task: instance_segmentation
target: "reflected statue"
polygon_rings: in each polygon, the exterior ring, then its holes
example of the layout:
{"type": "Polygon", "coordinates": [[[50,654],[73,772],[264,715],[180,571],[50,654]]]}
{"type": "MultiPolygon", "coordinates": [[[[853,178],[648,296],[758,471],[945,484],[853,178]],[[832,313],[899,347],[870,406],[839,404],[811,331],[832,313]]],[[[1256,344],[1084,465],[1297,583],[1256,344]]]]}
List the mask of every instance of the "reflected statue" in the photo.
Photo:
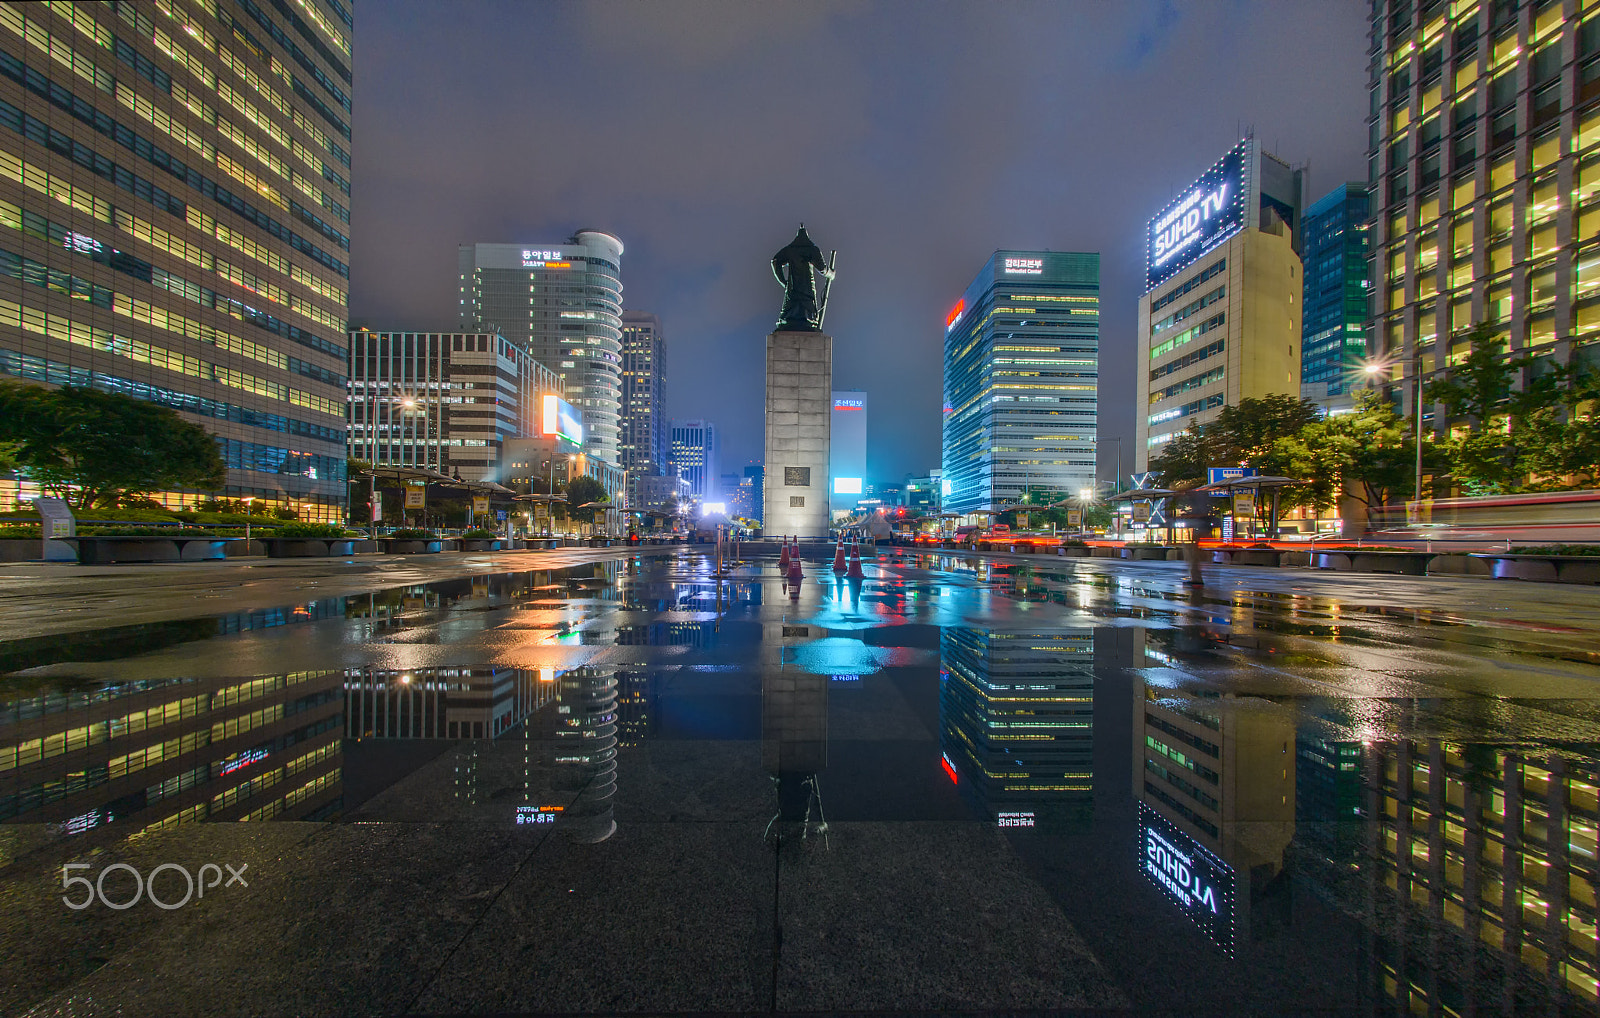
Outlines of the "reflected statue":
{"type": "Polygon", "coordinates": [[[827,766],[829,676],[784,666],[782,655],[787,639],[768,643],[779,655],[764,672],[762,686],[762,765],[772,779],[778,806],[764,833],[771,835],[776,826],[780,840],[789,825],[799,824],[802,840],[820,834],[827,847],[828,827],[823,811],[818,774],[827,766]]]}
{"type": "Polygon", "coordinates": [[[826,263],[819,248],[810,238],[802,223],[795,238],[772,258],[773,275],[785,289],[785,297],[777,327],[777,331],[820,331],[825,310],[828,290],[824,290],[820,305],[813,275],[819,272],[830,284],[835,275],[831,259],[826,263]]]}

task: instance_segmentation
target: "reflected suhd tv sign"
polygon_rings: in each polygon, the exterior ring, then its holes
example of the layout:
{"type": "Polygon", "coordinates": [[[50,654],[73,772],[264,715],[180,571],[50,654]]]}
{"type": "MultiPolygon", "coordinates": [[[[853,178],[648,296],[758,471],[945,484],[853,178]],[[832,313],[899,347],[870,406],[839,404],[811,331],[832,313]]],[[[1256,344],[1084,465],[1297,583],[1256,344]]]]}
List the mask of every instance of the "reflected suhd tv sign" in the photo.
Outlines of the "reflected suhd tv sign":
{"type": "Polygon", "coordinates": [[[1245,167],[1250,141],[1242,141],[1191,185],[1149,223],[1147,239],[1147,291],[1155,288],[1245,226],[1248,212],[1245,167]]]}
{"type": "Polygon", "coordinates": [[[1212,941],[1231,955],[1234,947],[1236,878],[1233,869],[1146,804],[1140,803],[1140,867],[1146,878],[1161,888],[1185,915],[1199,926],[1212,941]]]}

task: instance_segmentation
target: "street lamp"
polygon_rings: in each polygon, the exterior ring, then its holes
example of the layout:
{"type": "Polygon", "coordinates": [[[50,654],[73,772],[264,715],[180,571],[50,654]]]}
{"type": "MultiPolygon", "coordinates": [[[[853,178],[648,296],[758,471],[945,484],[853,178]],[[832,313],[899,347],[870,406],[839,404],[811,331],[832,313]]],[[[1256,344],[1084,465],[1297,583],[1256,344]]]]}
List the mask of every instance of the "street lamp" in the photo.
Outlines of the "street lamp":
{"type": "MultiPolygon", "coordinates": [[[[1422,409],[1423,389],[1423,380],[1420,362],[1415,373],[1416,383],[1413,408],[1416,416],[1414,491],[1414,500],[1420,503],[1422,491],[1422,471],[1423,415],[1422,409]]],[[[1366,364],[1364,370],[1370,376],[1375,376],[1390,365],[1380,362],[1366,364]]]]}
{"type": "Polygon", "coordinates": [[[245,503],[246,513],[246,546],[245,550],[248,555],[251,535],[251,518],[253,501],[255,500],[255,496],[246,496],[241,500],[245,503]]]}

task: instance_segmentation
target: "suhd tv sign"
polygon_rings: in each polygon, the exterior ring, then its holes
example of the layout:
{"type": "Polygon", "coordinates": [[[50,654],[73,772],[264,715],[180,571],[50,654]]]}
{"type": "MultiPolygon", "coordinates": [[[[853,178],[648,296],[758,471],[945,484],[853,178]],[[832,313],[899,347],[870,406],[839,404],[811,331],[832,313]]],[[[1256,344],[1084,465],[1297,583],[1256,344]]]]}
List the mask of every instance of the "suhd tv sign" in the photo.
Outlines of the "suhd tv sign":
{"type": "Polygon", "coordinates": [[[1236,146],[1197,180],[1149,223],[1147,241],[1147,291],[1158,286],[1246,225],[1248,209],[1245,167],[1250,142],[1246,141],[1236,146]]]}
{"type": "Polygon", "coordinates": [[[1229,866],[1147,805],[1140,803],[1140,866],[1145,876],[1164,891],[1168,897],[1220,947],[1231,955],[1234,946],[1235,914],[1235,874],[1229,866]]]}

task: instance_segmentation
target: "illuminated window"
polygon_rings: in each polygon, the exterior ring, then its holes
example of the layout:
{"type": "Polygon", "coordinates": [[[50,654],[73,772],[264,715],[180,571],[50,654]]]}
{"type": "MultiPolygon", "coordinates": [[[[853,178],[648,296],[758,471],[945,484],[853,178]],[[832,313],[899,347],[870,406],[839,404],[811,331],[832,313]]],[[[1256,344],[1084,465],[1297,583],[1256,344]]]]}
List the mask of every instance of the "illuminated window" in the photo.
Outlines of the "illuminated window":
{"type": "Polygon", "coordinates": [[[1508,155],[1492,164],[1490,171],[1490,191],[1495,192],[1513,183],[1516,177],[1514,156],[1508,155]]]}
{"type": "Polygon", "coordinates": [[[1390,286],[1388,294],[1388,310],[1397,310],[1403,307],[1405,303],[1404,285],[1403,282],[1390,286]]]}
{"type": "Polygon", "coordinates": [[[1541,346],[1555,341],[1555,317],[1553,311],[1530,317],[1527,324],[1527,345],[1531,347],[1541,346]]]}
{"type": "Polygon", "coordinates": [[[1580,300],[1600,294],[1600,247],[1591,247],[1579,252],[1575,260],[1575,277],[1574,298],[1580,300]]]}
{"type": "Polygon", "coordinates": [[[1534,140],[1531,147],[1531,171],[1536,172],[1554,165],[1560,159],[1560,131],[1556,130],[1547,132],[1534,140]]]}
{"type": "Polygon", "coordinates": [[[1418,267],[1420,271],[1428,271],[1437,265],[1438,257],[1438,230],[1430,230],[1420,236],[1418,251],[1418,267]]]}
{"type": "Polygon", "coordinates": [[[1529,257],[1537,259],[1554,253],[1557,247],[1556,232],[1556,225],[1552,223],[1535,230],[1530,231],[1528,235],[1529,257]]]}
{"type": "Polygon", "coordinates": [[[1474,245],[1473,238],[1474,218],[1469,214],[1456,216],[1452,230],[1452,253],[1454,261],[1460,261],[1464,260],[1470,262],[1474,245]]]}
{"type": "Polygon", "coordinates": [[[1387,279],[1394,280],[1402,279],[1405,274],[1405,254],[1403,245],[1394,245],[1389,250],[1387,279]]]}
{"type": "Polygon", "coordinates": [[[1459,332],[1470,328],[1473,323],[1470,297],[1452,302],[1451,307],[1451,328],[1453,332],[1459,332]]]}
{"type": "Polygon", "coordinates": [[[1469,174],[1467,178],[1456,183],[1453,194],[1453,209],[1465,209],[1470,207],[1477,197],[1477,176],[1469,174]]]}
{"type": "Polygon", "coordinates": [[[1507,200],[1502,200],[1491,205],[1489,209],[1487,241],[1498,241],[1510,238],[1513,227],[1513,208],[1511,202],[1507,200]]]}
{"type": "Polygon", "coordinates": [[[1509,321],[1513,308],[1513,299],[1509,283],[1492,287],[1489,291],[1485,306],[1484,319],[1489,322],[1498,322],[1509,321]]]}
{"type": "Polygon", "coordinates": [[[1578,168],[1577,183],[1574,193],[1575,204],[1582,205],[1600,195],[1600,156],[1595,156],[1583,161],[1578,168]]]}
{"type": "Polygon", "coordinates": [[[1588,114],[1578,123],[1575,135],[1575,148],[1580,151],[1600,143],[1600,109],[1588,114]]]}

